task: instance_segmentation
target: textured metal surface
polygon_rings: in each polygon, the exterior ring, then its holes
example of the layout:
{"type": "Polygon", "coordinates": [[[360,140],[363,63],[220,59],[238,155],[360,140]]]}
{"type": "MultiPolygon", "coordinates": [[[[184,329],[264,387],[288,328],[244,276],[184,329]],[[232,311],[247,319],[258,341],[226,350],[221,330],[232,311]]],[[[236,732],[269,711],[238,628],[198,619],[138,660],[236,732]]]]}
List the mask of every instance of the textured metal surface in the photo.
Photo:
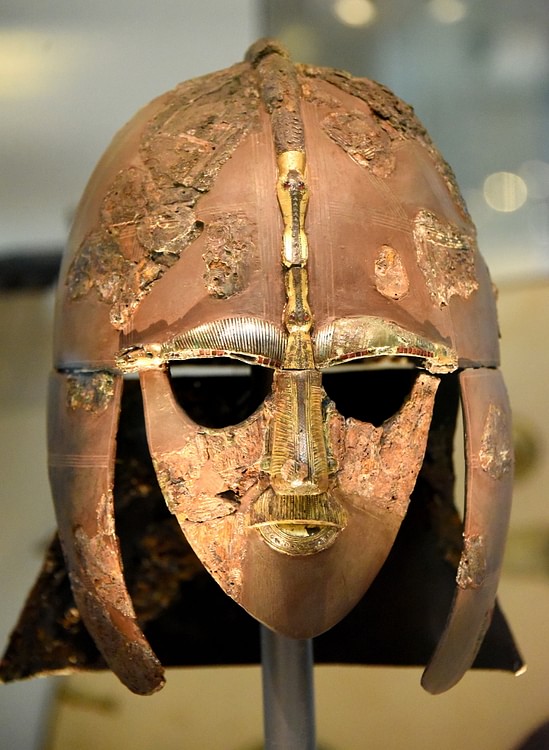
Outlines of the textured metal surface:
{"type": "MultiPolygon", "coordinates": [[[[109,401],[99,409],[89,409],[89,393],[103,385],[97,374],[79,375],[79,393],[85,392],[85,398],[75,404],[71,377],[54,372],[50,384],[50,398],[66,404],[64,409],[50,412],[48,431],[50,478],[59,526],[59,534],[70,574],[72,589],[79,612],[112,668],[134,692],[149,693],[163,685],[162,668],[136,622],[134,608],[124,580],[118,539],[115,532],[112,489],[114,477],[115,443],[122,385],[120,377],[110,382],[109,401]]],[[[91,401],[98,402],[99,396],[91,401]]]]}
{"type": "MultiPolygon", "coordinates": [[[[93,175],[76,218],[60,284],[50,439],[52,482],[63,545],[79,608],[108,663],[131,689],[147,693],[162,686],[161,670],[136,622],[123,577],[112,517],[114,443],[122,372],[139,372],[151,456],[162,492],[191,547],[223,590],[257,619],[287,636],[306,639],[330,629],[361,600],[390,553],[423,463],[439,380],[460,367],[483,371],[498,364],[497,324],[492,286],[476,245],[474,230],[449,170],[410,108],[380,85],[336,71],[294,65],[276,42],[260,41],[250,50],[244,64],[183,84],[149,104],[118,136],[93,175]],[[225,424],[199,424],[178,401],[167,372],[172,361],[229,356],[275,371],[253,411],[225,424]],[[321,371],[343,362],[370,359],[410,364],[426,370],[411,380],[409,390],[379,422],[342,413],[326,392],[321,371]],[[106,398],[110,381],[117,388],[106,398]]],[[[485,605],[496,595],[483,581],[484,548],[487,568],[492,564],[490,541],[467,527],[458,585],[486,591],[485,605]]],[[[482,426],[482,461],[492,473],[505,470],[502,447],[495,438],[501,419],[496,408],[482,426]]],[[[471,663],[475,651],[458,633],[459,664],[471,663]]],[[[444,654],[444,665],[456,678],[460,669],[444,654]]]]}
{"type": "Polygon", "coordinates": [[[447,624],[434,654],[422,678],[422,685],[431,693],[438,693],[448,689],[459,680],[474,658],[479,649],[491,619],[502,563],[512,496],[513,465],[510,410],[505,387],[500,373],[489,369],[467,370],[460,376],[464,420],[467,475],[467,484],[464,526],[464,544],[457,575],[458,585],[447,624]],[[497,421],[497,435],[493,427],[497,421]],[[485,460],[488,452],[491,460],[485,460]]]}
{"type": "MultiPolygon", "coordinates": [[[[258,624],[220,589],[198,560],[163,501],[148,451],[138,381],[128,381],[124,387],[117,447],[114,499],[116,532],[120,540],[125,579],[139,622],[152,647],[164,665],[245,664],[259,661],[258,624]],[[223,638],[219,637],[219,622],[223,622],[223,638]]],[[[385,565],[357,606],[338,624],[315,640],[315,660],[320,663],[425,665],[446,623],[462,546],[461,527],[453,502],[452,451],[458,394],[456,377],[451,376],[440,383],[424,461],[408,510],[385,565]]],[[[39,675],[108,668],[88,632],[75,603],[58,539],[52,544],[0,664],[0,680],[9,681],[39,675]]],[[[496,603],[493,621],[473,666],[485,669],[505,669],[516,672],[522,664],[505,621],[496,603]]],[[[351,376],[355,406],[369,407],[366,394],[371,387],[388,398],[395,386],[388,374],[359,372],[351,376]]],[[[218,377],[211,385],[210,394],[223,389],[224,402],[229,405],[238,390],[233,379],[218,377]]],[[[196,382],[191,377],[179,383],[191,395],[196,382]]]]}

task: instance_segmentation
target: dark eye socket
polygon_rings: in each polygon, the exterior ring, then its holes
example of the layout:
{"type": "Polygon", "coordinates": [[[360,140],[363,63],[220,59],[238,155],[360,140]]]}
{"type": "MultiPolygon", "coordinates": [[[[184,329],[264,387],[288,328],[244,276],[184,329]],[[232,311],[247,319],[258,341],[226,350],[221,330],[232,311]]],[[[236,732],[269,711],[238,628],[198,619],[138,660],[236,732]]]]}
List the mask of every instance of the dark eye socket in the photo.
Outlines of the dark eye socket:
{"type": "Polygon", "coordinates": [[[350,417],[378,426],[398,412],[410,393],[418,373],[416,369],[350,369],[335,366],[329,372],[323,373],[323,386],[329,398],[334,402],[339,413],[346,417],[350,417]]]}
{"type": "Polygon", "coordinates": [[[179,404],[193,421],[202,426],[212,428],[223,428],[238,424],[251,415],[263,402],[271,390],[273,374],[270,369],[256,365],[249,365],[230,358],[217,357],[196,359],[170,363],[170,370],[172,389],[179,404]]]}

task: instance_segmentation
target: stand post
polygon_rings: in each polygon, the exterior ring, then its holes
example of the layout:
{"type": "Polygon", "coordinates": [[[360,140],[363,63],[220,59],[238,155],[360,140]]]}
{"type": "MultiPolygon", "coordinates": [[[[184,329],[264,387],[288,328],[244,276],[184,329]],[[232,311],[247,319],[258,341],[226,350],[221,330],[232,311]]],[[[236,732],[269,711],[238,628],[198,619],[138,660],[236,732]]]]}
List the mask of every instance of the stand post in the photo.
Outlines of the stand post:
{"type": "Polygon", "coordinates": [[[313,657],[312,640],[294,640],[275,633],[261,625],[261,641],[264,715],[265,750],[316,750],[313,673],[313,657]]]}

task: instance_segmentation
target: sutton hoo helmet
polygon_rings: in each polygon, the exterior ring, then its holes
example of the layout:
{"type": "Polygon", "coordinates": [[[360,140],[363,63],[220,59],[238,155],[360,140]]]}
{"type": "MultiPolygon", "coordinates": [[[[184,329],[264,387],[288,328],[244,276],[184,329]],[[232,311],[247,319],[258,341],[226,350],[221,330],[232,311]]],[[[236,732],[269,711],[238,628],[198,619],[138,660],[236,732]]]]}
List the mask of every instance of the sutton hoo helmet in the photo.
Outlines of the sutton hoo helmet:
{"type": "MultiPolygon", "coordinates": [[[[163,685],[163,670],[138,625],[124,580],[113,514],[115,445],[123,378],[137,372],[141,382],[149,448],[166,502],[202,563],[226,593],[266,626],[290,637],[309,638],[324,632],[344,617],[363,596],[386,559],[402,521],[424,457],[437,386],[443,377],[458,377],[464,416],[467,474],[463,544],[453,605],[443,635],[422,679],[426,689],[437,693],[453,685],[471,664],[488,625],[493,608],[510,506],[512,471],[509,406],[498,366],[498,336],[493,289],[476,245],[474,229],[451,172],[410,108],[381,85],[334,70],[293,64],[278,43],[262,41],[253,46],[242,64],[184,83],[146,106],[116,137],[94,173],[78,209],[60,281],[49,420],[50,473],[61,538],[75,598],[83,620],[111,668],[134,692],[149,693],[163,685]],[[178,403],[168,369],[175,363],[228,358],[254,365],[271,377],[265,398],[238,424],[204,425],[178,403]],[[380,364],[413,366],[410,391],[397,411],[379,424],[341,413],[323,388],[323,376],[340,368],[380,364]]],[[[374,391],[360,396],[371,403],[385,396],[374,391]]]]}

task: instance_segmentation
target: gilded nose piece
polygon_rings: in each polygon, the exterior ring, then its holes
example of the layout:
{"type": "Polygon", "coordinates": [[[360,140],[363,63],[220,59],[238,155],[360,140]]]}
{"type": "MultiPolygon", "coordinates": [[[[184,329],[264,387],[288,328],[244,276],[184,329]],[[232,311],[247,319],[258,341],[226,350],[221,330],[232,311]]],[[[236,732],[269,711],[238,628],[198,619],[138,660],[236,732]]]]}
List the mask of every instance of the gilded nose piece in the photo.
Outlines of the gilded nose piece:
{"type": "Polygon", "coordinates": [[[320,372],[312,370],[303,371],[283,371],[276,373],[273,383],[274,389],[274,414],[272,428],[269,471],[273,490],[278,494],[300,495],[319,494],[326,491],[328,487],[328,465],[322,415],[323,392],[320,372]]]}
{"type": "Polygon", "coordinates": [[[291,555],[304,555],[317,553],[331,546],[345,525],[346,518],[344,510],[336,499],[327,492],[316,495],[278,495],[270,488],[260,496],[253,507],[251,517],[251,526],[257,529],[267,544],[273,549],[291,555]]]}
{"type": "Polygon", "coordinates": [[[266,543],[275,550],[294,555],[312,554],[331,546],[345,524],[345,514],[339,503],[329,491],[330,479],[322,413],[323,390],[321,384],[321,374],[317,370],[279,371],[274,376],[274,413],[271,431],[269,471],[271,487],[260,496],[252,508],[250,525],[258,529],[266,543]]]}

